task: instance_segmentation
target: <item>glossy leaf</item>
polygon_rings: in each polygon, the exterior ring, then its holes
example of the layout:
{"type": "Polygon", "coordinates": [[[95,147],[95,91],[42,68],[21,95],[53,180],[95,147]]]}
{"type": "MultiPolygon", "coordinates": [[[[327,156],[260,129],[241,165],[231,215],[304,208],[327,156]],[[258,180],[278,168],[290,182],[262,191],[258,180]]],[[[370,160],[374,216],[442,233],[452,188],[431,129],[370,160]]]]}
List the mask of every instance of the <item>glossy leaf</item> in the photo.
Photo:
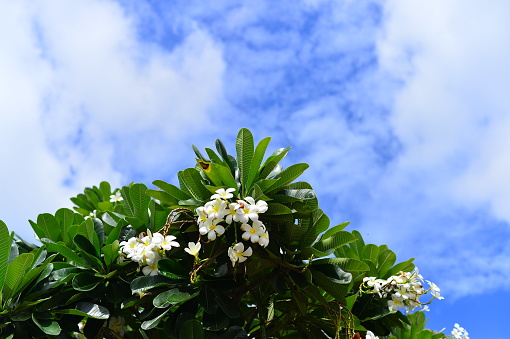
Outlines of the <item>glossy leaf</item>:
{"type": "Polygon", "coordinates": [[[174,185],[167,183],[161,180],[156,180],[152,182],[154,183],[153,184],[161,189],[165,192],[172,196],[175,200],[179,201],[180,200],[185,200],[191,198],[191,196],[187,194],[174,185]]]}
{"type": "Polygon", "coordinates": [[[278,179],[278,183],[270,188],[270,191],[273,191],[279,188],[292,182],[304,172],[309,166],[308,164],[304,163],[301,163],[292,165],[285,169],[273,178],[278,179]]]}
{"type": "Polygon", "coordinates": [[[4,300],[14,296],[13,293],[18,287],[21,284],[26,273],[30,268],[32,264],[35,256],[31,253],[24,253],[19,256],[12,262],[8,265],[4,283],[2,292],[4,300]]]}
{"type": "Polygon", "coordinates": [[[259,176],[260,179],[264,179],[269,178],[269,174],[273,171],[278,164],[287,154],[290,149],[290,147],[286,147],[288,148],[281,148],[277,150],[269,157],[266,160],[263,165],[259,176]]]}
{"type": "MultiPolygon", "coordinates": [[[[9,257],[11,249],[12,238],[9,234],[8,228],[4,222],[0,220],[0,292],[1,290],[5,279],[9,257]]],[[[1,303],[1,296],[0,301],[1,303]]]]}
{"type": "Polygon", "coordinates": [[[323,238],[314,245],[315,248],[321,251],[333,250],[337,248],[345,245],[356,240],[354,236],[349,232],[343,231],[339,231],[327,238],[323,238]]]}
{"type": "Polygon", "coordinates": [[[329,226],[329,219],[325,213],[319,209],[314,211],[309,219],[306,219],[301,222],[302,236],[300,243],[301,246],[308,246],[312,244],[320,233],[326,231],[329,226]]]}
{"type": "Polygon", "coordinates": [[[204,331],[202,325],[198,320],[194,319],[193,320],[189,320],[185,322],[182,326],[180,333],[179,338],[184,339],[204,339],[204,331]]]}
{"type": "MultiPolygon", "coordinates": [[[[254,149],[254,142],[252,133],[246,128],[242,128],[239,132],[237,136],[236,143],[237,161],[240,172],[240,180],[243,187],[243,192],[246,193],[248,188],[247,185],[250,180],[250,175],[251,164],[253,159],[254,149]]],[[[250,181],[254,181],[252,177],[250,181]]]]}
{"type": "Polygon", "coordinates": [[[41,229],[45,236],[44,237],[52,240],[56,242],[56,241],[60,240],[60,227],[58,222],[56,218],[52,215],[48,213],[44,213],[39,215],[37,219],[37,226],[41,229]]]}
{"type": "Polygon", "coordinates": [[[35,314],[32,314],[32,319],[35,324],[46,334],[53,336],[59,335],[61,331],[61,329],[57,321],[49,319],[40,319],[36,318],[35,314]]]}
{"type": "Polygon", "coordinates": [[[271,140],[271,137],[266,137],[259,142],[255,149],[251,163],[249,172],[248,181],[246,184],[247,190],[249,190],[253,184],[258,178],[258,173],[263,159],[268,145],[271,140]]]}
{"type": "Polygon", "coordinates": [[[108,309],[103,306],[96,304],[88,302],[78,302],[74,308],[68,309],[57,310],[53,311],[54,313],[65,314],[69,314],[88,317],[96,319],[108,319],[110,315],[108,309]]]}

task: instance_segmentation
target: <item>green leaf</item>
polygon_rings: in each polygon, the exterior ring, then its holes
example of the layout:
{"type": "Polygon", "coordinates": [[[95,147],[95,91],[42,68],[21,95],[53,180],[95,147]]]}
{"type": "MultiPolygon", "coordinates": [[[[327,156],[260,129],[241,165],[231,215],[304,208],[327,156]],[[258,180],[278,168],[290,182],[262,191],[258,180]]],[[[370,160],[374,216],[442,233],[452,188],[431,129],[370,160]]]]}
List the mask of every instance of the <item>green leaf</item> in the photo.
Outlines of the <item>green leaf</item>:
{"type": "Polygon", "coordinates": [[[331,227],[323,234],[322,239],[326,239],[333,235],[335,233],[343,230],[347,226],[351,223],[349,222],[345,222],[335,226],[331,227]]]}
{"type": "MultiPolygon", "coordinates": [[[[315,271],[319,271],[325,275],[328,279],[337,284],[349,284],[352,279],[352,274],[341,269],[338,265],[325,263],[323,264],[313,263],[312,267],[315,271]]],[[[321,259],[317,260],[320,261],[321,259]]]]}
{"type": "Polygon", "coordinates": [[[205,313],[203,314],[202,323],[205,329],[212,331],[218,331],[225,328],[229,325],[230,320],[221,309],[218,309],[215,313],[211,314],[209,313],[205,313]]]}
{"type": "Polygon", "coordinates": [[[178,200],[174,197],[168,193],[164,191],[148,189],[146,193],[148,196],[158,200],[169,205],[177,205],[178,200]]]}
{"type": "Polygon", "coordinates": [[[243,187],[243,193],[247,195],[247,185],[250,180],[250,172],[251,164],[253,159],[254,151],[254,142],[252,133],[246,128],[242,128],[239,132],[237,136],[236,143],[237,161],[240,172],[240,180],[243,187]]]}
{"type": "Polygon", "coordinates": [[[174,284],[177,281],[166,278],[162,276],[157,275],[155,276],[144,276],[135,278],[131,283],[131,289],[133,294],[136,293],[146,292],[152,288],[160,286],[166,286],[174,284]]]}
{"type": "Polygon", "coordinates": [[[350,258],[325,258],[323,259],[319,259],[312,261],[312,265],[321,264],[330,264],[335,265],[341,268],[342,270],[350,272],[369,271],[369,266],[365,263],[359,260],[350,258]]]}
{"type": "Polygon", "coordinates": [[[199,320],[193,319],[194,320],[189,320],[185,322],[182,326],[179,336],[179,338],[184,339],[204,339],[204,331],[200,322],[199,320]]]}
{"type": "Polygon", "coordinates": [[[214,291],[216,301],[225,314],[230,318],[236,318],[240,317],[241,313],[240,308],[239,310],[239,305],[227,296],[220,293],[216,291],[214,291]]]}
{"type": "Polygon", "coordinates": [[[266,215],[277,215],[288,214],[292,214],[292,210],[286,206],[281,204],[275,203],[269,203],[268,206],[268,210],[263,214],[266,215]]]}
{"type": "Polygon", "coordinates": [[[109,269],[111,265],[115,263],[119,255],[119,243],[116,239],[113,243],[105,245],[102,249],[102,251],[104,255],[104,261],[109,269]]]}
{"type": "Polygon", "coordinates": [[[113,211],[114,207],[113,203],[109,201],[105,201],[103,202],[99,202],[98,205],[98,209],[101,211],[113,211]]]}
{"type": "Polygon", "coordinates": [[[141,324],[141,328],[144,330],[148,330],[156,327],[162,319],[170,310],[170,308],[166,310],[161,314],[154,318],[150,320],[145,321],[141,324]]]}
{"type": "Polygon", "coordinates": [[[110,233],[107,238],[106,243],[107,244],[111,244],[120,238],[119,237],[119,236],[122,229],[124,227],[127,225],[127,222],[123,221],[125,222],[118,222],[118,223],[114,228],[114,229],[110,231],[110,233]]]}
{"type": "Polygon", "coordinates": [[[59,335],[61,331],[61,329],[59,325],[56,321],[49,319],[37,319],[34,313],[32,313],[32,319],[35,324],[46,334],[53,336],[59,335]]]}
{"type": "Polygon", "coordinates": [[[4,300],[8,299],[14,296],[13,293],[22,282],[26,272],[30,269],[32,264],[34,260],[34,255],[31,253],[25,253],[20,255],[12,262],[8,265],[3,288],[2,292],[4,300]]]}
{"type": "Polygon", "coordinates": [[[213,163],[219,164],[226,165],[221,159],[213,150],[209,148],[205,148],[206,152],[213,163]]]}
{"type": "Polygon", "coordinates": [[[129,198],[131,202],[133,209],[133,217],[137,218],[143,222],[148,228],[149,225],[149,218],[148,209],[150,200],[150,196],[146,195],[147,187],[143,184],[138,183],[131,186],[129,192],[129,198]]]}
{"type": "Polygon", "coordinates": [[[71,210],[66,208],[61,208],[55,213],[55,217],[57,220],[60,226],[60,234],[62,235],[62,239],[67,246],[72,247],[73,245],[72,240],[69,236],[68,230],[73,224],[74,217],[75,213],[71,210]]]}
{"type": "Polygon", "coordinates": [[[203,156],[203,155],[198,149],[195,145],[192,144],[192,148],[195,153],[195,154],[197,157],[199,159],[203,161],[208,161],[210,160],[203,156]]]}
{"type": "Polygon", "coordinates": [[[269,176],[273,171],[281,160],[285,157],[290,149],[290,147],[286,147],[288,148],[281,148],[277,150],[269,157],[266,160],[261,170],[259,177],[260,179],[264,179],[269,178],[269,176]]]}
{"type": "MultiPolygon", "coordinates": [[[[0,220],[0,292],[4,284],[5,279],[7,271],[7,267],[11,249],[12,238],[9,234],[8,228],[4,222],[0,220]]],[[[0,297],[0,305],[1,303],[1,295],[0,297]]]]}
{"type": "Polygon", "coordinates": [[[242,327],[236,325],[228,328],[226,332],[218,337],[217,339],[246,339],[248,338],[248,334],[246,332],[242,327]]]}
{"type": "Polygon", "coordinates": [[[302,231],[302,237],[300,243],[301,246],[304,247],[311,245],[315,240],[319,234],[327,230],[329,226],[329,219],[325,213],[322,210],[318,209],[313,211],[309,219],[301,220],[300,224],[302,231]]]}
{"type": "Polygon", "coordinates": [[[64,245],[62,242],[58,243],[54,243],[43,241],[42,241],[50,252],[55,252],[60,254],[67,258],[69,260],[74,262],[79,265],[92,269],[92,268],[89,264],[85,263],[85,261],[73,251],[64,245]]]}
{"type": "Polygon", "coordinates": [[[197,170],[193,168],[189,168],[179,172],[178,175],[185,186],[192,195],[194,199],[201,201],[209,200],[211,195],[210,193],[202,182],[202,178],[197,170]]]}
{"type": "Polygon", "coordinates": [[[158,269],[161,275],[171,279],[189,279],[190,269],[178,263],[172,259],[166,258],[158,261],[158,269]]]}
{"type": "Polygon", "coordinates": [[[70,309],[54,310],[53,313],[64,314],[69,314],[88,317],[96,319],[108,319],[110,315],[108,309],[103,306],[96,304],[88,302],[78,302],[74,308],[70,309]]]}
{"type": "Polygon", "coordinates": [[[350,232],[342,231],[338,231],[329,237],[324,239],[322,239],[313,246],[317,249],[324,252],[325,251],[338,248],[356,240],[356,239],[350,232]]]}
{"type": "Polygon", "coordinates": [[[93,246],[94,248],[94,252],[98,254],[95,256],[99,256],[101,246],[100,243],[98,235],[96,232],[95,226],[95,222],[91,219],[86,219],[77,229],[76,234],[73,238],[73,242],[77,235],[81,235],[85,237],[93,246]]]}
{"type": "Polygon", "coordinates": [[[60,227],[58,222],[56,218],[52,215],[48,213],[38,215],[37,222],[38,227],[42,230],[46,238],[50,239],[55,242],[61,239],[60,234],[60,227]]]}
{"type": "Polygon", "coordinates": [[[108,182],[104,181],[100,183],[99,188],[100,189],[103,200],[104,201],[109,201],[110,196],[112,193],[111,189],[111,185],[108,182]]]}
{"type": "Polygon", "coordinates": [[[102,283],[103,279],[101,278],[85,272],[76,275],[72,280],[72,285],[75,290],[80,291],[90,291],[92,290],[101,283],[102,283]]]}
{"type": "Polygon", "coordinates": [[[271,137],[266,137],[259,142],[254,152],[252,160],[248,177],[248,181],[246,184],[247,190],[250,190],[253,183],[258,179],[257,177],[264,155],[268,145],[271,140],[271,137]]]}
{"type": "Polygon", "coordinates": [[[226,186],[229,188],[235,188],[237,192],[238,188],[238,184],[231,172],[226,166],[218,164],[212,164],[212,166],[213,170],[218,172],[222,182],[224,186],[226,186]]]}
{"type": "Polygon", "coordinates": [[[234,174],[237,168],[237,163],[234,158],[229,155],[228,154],[224,145],[221,141],[222,140],[217,139],[216,142],[216,147],[218,151],[223,160],[228,166],[229,167],[232,174],[234,174]]]}
{"type": "Polygon", "coordinates": [[[363,259],[367,259],[375,263],[377,260],[379,253],[379,247],[373,244],[367,244],[363,249],[362,253],[362,257],[363,259]]]}
{"type": "MultiPolygon", "coordinates": [[[[345,304],[345,295],[347,291],[340,287],[343,286],[334,280],[338,281],[340,279],[332,279],[320,271],[311,268],[313,279],[314,284],[318,286],[327,292],[339,302],[342,304],[345,304]]],[[[345,279],[345,284],[348,284],[348,279],[345,279]]]]}
{"type": "Polygon", "coordinates": [[[394,264],[396,260],[396,254],[392,251],[388,249],[380,253],[378,259],[378,265],[377,265],[379,273],[378,277],[379,276],[383,279],[387,278],[387,274],[386,274],[389,270],[394,264]]]}
{"type": "Polygon", "coordinates": [[[173,197],[176,201],[182,200],[186,200],[191,198],[191,196],[181,190],[177,187],[171,184],[165,182],[161,180],[156,180],[152,183],[173,197]]]}
{"type": "Polygon", "coordinates": [[[99,253],[96,252],[96,249],[92,244],[86,237],[81,234],[76,234],[73,240],[73,241],[77,248],[78,248],[84,252],[89,253],[89,254],[94,256],[99,257],[99,253]]]}
{"type": "MultiPolygon", "coordinates": [[[[278,183],[270,188],[270,191],[273,191],[292,182],[304,172],[309,166],[308,164],[304,163],[299,163],[290,166],[275,176],[274,179],[279,179],[278,183]]],[[[309,197],[312,198],[314,197],[309,197]]]]}
{"type": "Polygon", "coordinates": [[[392,267],[386,274],[387,278],[388,277],[395,275],[399,272],[402,271],[407,272],[411,272],[415,267],[414,263],[413,265],[414,258],[412,258],[408,260],[400,263],[392,267]]]}

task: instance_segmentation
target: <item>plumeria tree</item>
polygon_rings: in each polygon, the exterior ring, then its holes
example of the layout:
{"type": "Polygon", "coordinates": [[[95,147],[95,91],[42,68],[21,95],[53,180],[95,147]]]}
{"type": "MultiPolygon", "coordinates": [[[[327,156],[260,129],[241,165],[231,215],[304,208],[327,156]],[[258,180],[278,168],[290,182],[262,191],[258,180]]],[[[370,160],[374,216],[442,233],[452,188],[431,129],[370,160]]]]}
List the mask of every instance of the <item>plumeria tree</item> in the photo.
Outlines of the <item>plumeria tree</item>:
{"type": "MultiPolygon", "coordinates": [[[[0,221],[0,338],[7,338],[240,338],[388,338],[421,339],[446,338],[445,334],[426,330],[423,312],[433,299],[442,299],[439,288],[423,278],[411,259],[397,263],[395,253],[384,245],[366,244],[358,231],[347,230],[348,222],[334,225],[320,208],[317,196],[309,183],[295,180],[309,167],[303,163],[292,165],[284,169],[280,163],[291,148],[282,148],[265,157],[270,138],[266,138],[255,145],[251,131],[241,128],[236,141],[234,157],[218,139],[215,150],[206,147],[204,156],[195,146],[196,166],[177,172],[179,187],[160,180],[153,181],[154,189],[137,182],[115,190],[105,181],[70,199],[75,205],[74,210],[63,208],[53,214],[43,213],[30,223],[41,245],[32,244],[9,232],[5,224],[0,221]]],[[[453,338],[468,338],[466,331],[457,324],[452,333],[453,338]]]]}

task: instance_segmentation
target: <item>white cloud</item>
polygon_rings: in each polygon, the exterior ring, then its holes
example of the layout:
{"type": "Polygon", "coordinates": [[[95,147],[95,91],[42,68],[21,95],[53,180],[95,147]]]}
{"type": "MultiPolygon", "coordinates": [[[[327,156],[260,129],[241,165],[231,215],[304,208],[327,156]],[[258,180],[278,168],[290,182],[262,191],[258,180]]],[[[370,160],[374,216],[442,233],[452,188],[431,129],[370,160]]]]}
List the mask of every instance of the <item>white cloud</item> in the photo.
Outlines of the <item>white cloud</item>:
{"type": "MultiPolygon", "coordinates": [[[[401,218],[406,228],[402,231],[412,239],[417,239],[424,230],[412,228],[426,220],[433,224],[429,226],[443,241],[427,248],[426,242],[421,245],[427,254],[441,259],[436,262],[442,272],[456,272],[470,278],[455,289],[454,282],[443,276],[452,293],[459,295],[473,293],[471,285],[474,280],[479,282],[477,293],[496,287],[488,282],[490,277],[509,278],[508,271],[504,266],[508,256],[501,248],[505,241],[499,236],[506,234],[510,217],[507,206],[510,196],[510,160],[510,147],[506,131],[510,129],[510,100],[506,92],[510,86],[509,46],[505,42],[510,26],[504,14],[508,12],[510,4],[504,1],[494,2],[489,6],[473,1],[430,1],[418,4],[401,1],[393,1],[388,3],[386,27],[379,41],[379,53],[383,70],[405,82],[395,99],[395,109],[390,123],[402,146],[402,154],[392,165],[384,183],[379,188],[379,198],[395,191],[402,194],[403,209],[395,209],[394,219],[401,218]],[[482,243],[484,231],[493,234],[495,238],[482,243]],[[477,212],[488,215],[488,219],[478,220],[473,217],[477,212]],[[447,252],[447,247],[456,248],[456,252],[447,252]],[[497,219],[505,222],[503,228],[497,219]],[[465,270],[466,264],[474,270],[465,270]]],[[[388,203],[377,203],[378,210],[386,208],[388,203]]]]}
{"type": "Polygon", "coordinates": [[[153,169],[156,177],[176,167],[182,156],[176,149],[183,148],[182,135],[199,133],[209,125],[208,110],[222,99],[222,78],[224,67],[221,48],[203,30],[192,28],[186,32],[182,42],[170,51],[161,46],[140,39],[137,31],[139,16],[125,12],[117,2],[80,0],[71,2],[53,1],[3,3],[0,9],[0,25],[3,54],[0,60],[2,128],[0,153],[4,159],[10,159],[0,170],[3,194],[7,199],[0,207],[1,218],[11,227],[27,237],[30,233],[26,219],[35,219],[37,213],[51,212],[64,205],[68,198],[88,186],[107,180],[116,185],[132,180],[133,173],[147,175],[147,168],[153,169]]]}

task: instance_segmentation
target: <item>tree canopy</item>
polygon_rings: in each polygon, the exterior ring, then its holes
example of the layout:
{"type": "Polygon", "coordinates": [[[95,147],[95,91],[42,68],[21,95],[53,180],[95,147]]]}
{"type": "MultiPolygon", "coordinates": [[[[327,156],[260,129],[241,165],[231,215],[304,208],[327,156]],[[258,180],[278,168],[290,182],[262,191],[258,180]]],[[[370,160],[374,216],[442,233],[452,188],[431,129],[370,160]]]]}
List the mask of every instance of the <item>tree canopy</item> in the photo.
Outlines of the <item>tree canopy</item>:
{"type": "Polygon", "coordinates": [[[332,226],[328,217],[319,207],[318,197],[309,183],[295,180],[309,167],[301,162],[284,168],[280,163],[291,147],[278,149],[266,158],[269,136],[256,144],[249,129],[240,129],[235,146],[235,155],[230,155],[221,140],[216,140],[216,150],[207,147],[204,154],[193,145],[197,166],[177,172],[179,187],[160,180],[153,181],[154,190],[139,182],[116,189],[106,182],[87,188],[71,200],[75,205],[74,210],[63,208],[53,213],[41,214],[30,223],[41,245],[35,245],[20,238],[0,220],[0,338],[84,337],[91,338],[356,338],[373,338],[432,339],[446,336],[425,329],[425,317],[422,311],[431,300],[442,298],[436,285],[424,280],[411,259],[398,263],[395,253],[385,245],[366,244],[359,231],[347,231],[348,222],[332,226]]]}

